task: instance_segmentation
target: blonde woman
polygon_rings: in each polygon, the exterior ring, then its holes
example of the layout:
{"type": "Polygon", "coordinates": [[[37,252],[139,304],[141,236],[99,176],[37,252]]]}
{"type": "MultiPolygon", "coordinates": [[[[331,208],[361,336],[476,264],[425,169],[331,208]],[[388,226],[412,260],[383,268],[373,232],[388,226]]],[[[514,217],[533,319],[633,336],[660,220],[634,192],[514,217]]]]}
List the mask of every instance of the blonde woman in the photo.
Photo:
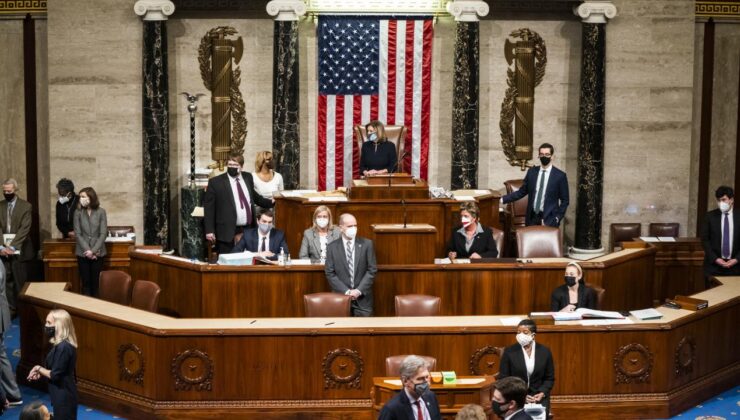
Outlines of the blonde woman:
{"type": "Polygon", "coordinates": [[[366,125],[367,139],[362,145],[360,162],[360,174],[364,176],[390,173],[396,171],[397,157],[396,146],[387,140],[383,123],[379,121],[375,120],[366,125]]]}
{"type": "Polygon", "coordinates": [[[309,259],[313,262],[319,262],[323,263],[326,257],[326,251],[327,245],[335,240],[340,238],[341,232],[339,228],[332,223],[332,215],[330,210],[327,206],[321,205],[314,210],[312,227],[305,229],[299,255],[299,259],[309,259]]]}
{"type": "Polygon", "coordinates": [[[273,158],[273,153],[269,151],[261,151],[256,154],[255,163],[255,170],[252,174],[254,182],[254,188],[256,192],[266,199],[271,199],[274,192],[280,191],[284,189],[283,179],[280,173],[274,171],[275,164],[273,158]]]}
{"type": "Polygon", "coordinates": [[[48,388],[55,419],[68,420],[77,418],[78,397],[75,379],[77,339],[71,317],[68,312],[62,309],[54,309],[47,315],[44,332],[53,346],[46,358],[45,367],[37,365],[32,368],[27,378],[31,381],[39,380],[42,376],[48,380],[48,388]]]}

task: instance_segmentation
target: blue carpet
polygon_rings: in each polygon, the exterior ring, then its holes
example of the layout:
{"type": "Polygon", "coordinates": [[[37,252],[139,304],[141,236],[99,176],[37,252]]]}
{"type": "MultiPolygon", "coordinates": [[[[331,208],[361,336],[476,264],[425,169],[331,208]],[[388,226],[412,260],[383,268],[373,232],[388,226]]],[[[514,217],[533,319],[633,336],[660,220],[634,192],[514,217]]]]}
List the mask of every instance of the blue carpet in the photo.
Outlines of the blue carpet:
{"type": "MultiPolygon", "coordinates": [[[[690,420],[719,420],[740,419],[740,385],[710,399],[683,413],[673,417],[673,419],[690,420]]],[[[13,323],[10,330],[6,333],[5,340],[6,347],[11,354],[9,356],[14,369],[19,361],[20,351],[20,332],[17,318],[13,323]]],[[[78,409],[78,419],[83,420],[118,419],[122,418],[86,406],[80,405],[78,409]]],[[[51,405],[48,394],[21,385],[24,404],[37,400],[40,400],[51,409],[51,405]]],[[[18,419],[22,407],[13,407],[6,410],[4,414],[0,416],[0,420],[11,419],[18,419]]]]}

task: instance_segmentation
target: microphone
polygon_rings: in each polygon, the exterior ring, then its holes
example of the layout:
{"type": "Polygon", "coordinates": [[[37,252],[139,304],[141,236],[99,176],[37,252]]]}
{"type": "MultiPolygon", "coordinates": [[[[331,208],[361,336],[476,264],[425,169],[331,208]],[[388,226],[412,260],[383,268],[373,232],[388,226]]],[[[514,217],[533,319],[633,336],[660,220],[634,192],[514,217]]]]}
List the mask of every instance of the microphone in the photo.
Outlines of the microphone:
{"type": "Polygon", "coordinates": [[[400,162],[402,162],[405,157],[408,156],[408,151],[404,150],[400,157],[397,161],[392,172],[392,173],[396,173],[397,170],[400,162]]]}

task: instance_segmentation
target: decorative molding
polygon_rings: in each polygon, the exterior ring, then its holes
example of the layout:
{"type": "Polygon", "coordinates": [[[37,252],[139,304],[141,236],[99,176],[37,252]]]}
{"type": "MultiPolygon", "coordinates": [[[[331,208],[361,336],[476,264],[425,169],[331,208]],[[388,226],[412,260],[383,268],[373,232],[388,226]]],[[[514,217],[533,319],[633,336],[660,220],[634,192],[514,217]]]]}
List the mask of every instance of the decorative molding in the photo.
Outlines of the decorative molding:
{"type": "Polygon", "coordinates": [[[268,14],[274,17],[276,21],[298,21],[301,16],[305,15],[307,10],[306,5],[303,0],[272,0],[267,3],[266,9],[268,14]]]}
{"type": "Polygon", "coordinates": [[[212,391],[212,383],[214,371],[213,362],[207,353],[197,349],[189,349],[180,353],[173,358],[171,365],[171,373],[175,383],[175,390],[184,391],[194,390],[203,391],[212,391]]]}
{"type": "Polygon", "coordinates": [[[447,3],[446,8],[449,13],[454,16],[456,22],[478,22],[480,18],[488,15],[490,9],[488,4],[484,1],[476,0],[457,0],[447,3]]]}
{"type": "Polygon", "coordinates": [[[136,344],[130,343],[119,345],[118,354],[119,378],[122,380],[135,383],[143,386],[143,382],[145,367],[145,362],[143,354],[140,348],[136,344]]]}
{"type": "Polygon", "coordinates": [[[354,350],[345,348],[342,348],[329,351],[322,361],[322,368],[324,376],[324,381],[325,389],[332,388],[338,388],[345,386],[348,388],[360,389],[361,383],[360,383],[364,369],[364,363],[358,352],[354,350]]]}
{"type": "Polygon", "coordinates": [[[636,343],[633,343],[620,347],[614,356],[613,361],[617,384],[638,383],[645,383],[649,381],[654,362],[654,357],[647,346],[636,343]]]}
{"type": "Polygon", "coordinates": [[[611,1],[586,1],[574,8],[574,13],[581,18],[583,23],[591,23],[600,24],[607,23],[607,19],[612,19],[617,16],[617,9],[611,1]]]}
{"type": "Polygon", "coordinates": [[[169,16],[173,14],[175,10],[175,6],[173,2],[168,0],[138,0],[134,6],[134,11],[138,16],[142,16],[144,21],[162,21],[167,20],[169,16]]]}
{"type": "Polygon", "coordinates": [[[23,19],[29,14],[33,17],[47,17],[47,0],[0,0],[0,18],[16,18],[23,19]]]}
{"type": "Polygon", "coordinates": [[[699,20],[704,20],[711,18],[718,20],[740,20],[740,2],[737,0],[695,0],[695,17],[699,20]]]}
{"type": "Polygon", "coordinates": [[[497,364],[500,364],[500,358],[503,353],[503,348],[488,345],[479,349],[471,356],[469,363],[469,370],[471,375],[481,376],[482,375],[493,375],[498,371],[494,370],[497,364]],[[485,362],[484,368],[481,368],[481,361],[485,362]],[[496,358],[490,358],[486,356],[496,356],[496,358]]]}
{"type": "Polygon", "coordinates": [[[687,375],[693,372],[693,367],[696,356],[696,339],[692,336],[686,336],[681,339],[676,348],[674,356],[675,375],[678,376],[687,375]]]}

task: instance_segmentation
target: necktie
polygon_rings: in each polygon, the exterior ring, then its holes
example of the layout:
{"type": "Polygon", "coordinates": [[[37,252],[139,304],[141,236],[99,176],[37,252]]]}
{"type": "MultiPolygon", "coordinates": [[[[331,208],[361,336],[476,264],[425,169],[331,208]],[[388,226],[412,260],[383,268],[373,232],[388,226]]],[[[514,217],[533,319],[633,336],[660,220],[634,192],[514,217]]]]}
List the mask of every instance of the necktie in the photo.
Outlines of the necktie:
{"type": "Polygon", "coordinates": [[[354,269],[353,252],[352,245],[351,241],[346,241],[346,251],[348,268],[350,275],[350,288],[354,290],[354,269]]]}
{"type": "Polygon", "coordinates": [[[5,233],[11,233],[11,222],[13,207],[13,203],[8,203],[7,210],[7,219],[6,228],[7,232],[5,233]]]}
{"type": "Polygon", "coordinates": [[[237,191],[239,198],[240,204],[242,209],[246,209],[246,224],[251,226],[251,207],[248,202],[240,183],[240,177],[237,177],[236,180],[237,191]]]}
{"type": "Polygon", "coordinates": [[[729,226],[729,222],[728,213],[724,213],[724,224],[722,240],[722,256],[725,260],[730,258],[730,241],[729,226]]]}
{"type": "Polygon", "coordinates": [[[418,400],[413,404],[417,406],[417,418],[418,420],[422,420],[424,419],[422,410],[420,400],[418,400]]]}
{"type": "Polygon", "coordinates": [[[546,171],[541,169],[540,172],[540,180],[536,198],[535,201],[534,212],[539,214],[541,207],[542,201],[544,193],[544,184],[546,175],[546,171]]]}

